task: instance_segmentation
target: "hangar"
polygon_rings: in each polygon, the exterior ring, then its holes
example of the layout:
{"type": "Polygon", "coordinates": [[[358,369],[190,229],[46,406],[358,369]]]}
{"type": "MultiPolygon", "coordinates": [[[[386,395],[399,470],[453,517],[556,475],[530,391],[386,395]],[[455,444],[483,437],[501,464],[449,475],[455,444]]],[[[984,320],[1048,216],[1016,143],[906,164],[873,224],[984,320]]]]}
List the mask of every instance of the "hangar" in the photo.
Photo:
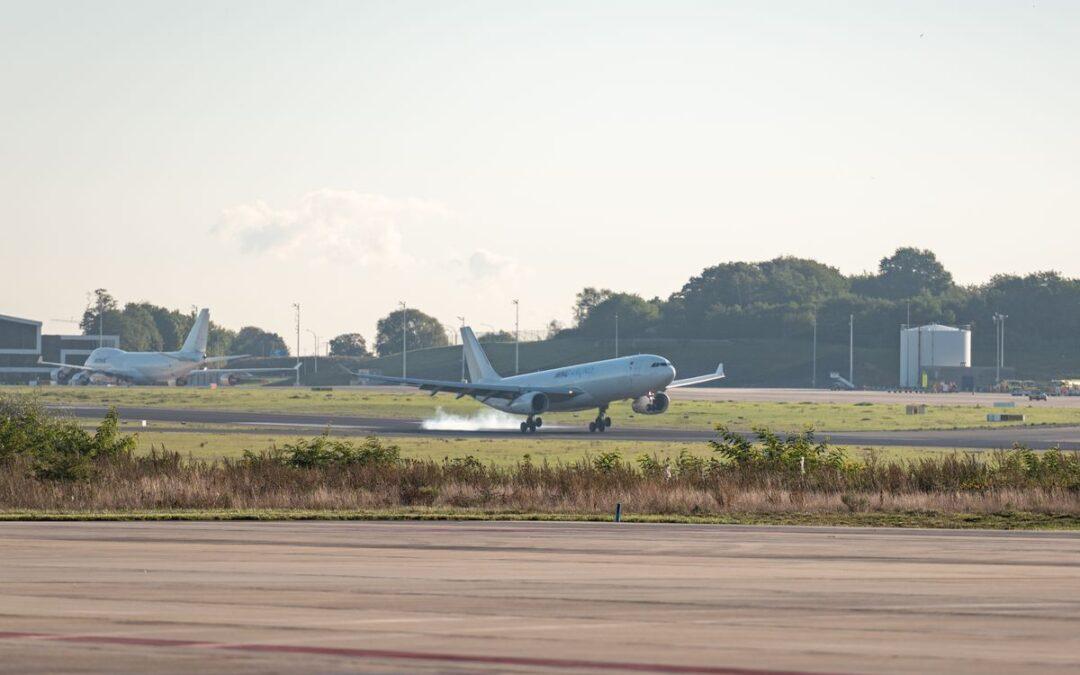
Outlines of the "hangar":
{"type": "Polygon", "coordinates": [[[38,359],[76,365],[82,365],[90,353],[99,346],[119,347],[119,337],[115,335],[105,335],[100,337],[96,335],[41,335],[42,322],[0,314],[0,384],[24,384],[49,381],[53,368],[38,365],[38,359]]]}

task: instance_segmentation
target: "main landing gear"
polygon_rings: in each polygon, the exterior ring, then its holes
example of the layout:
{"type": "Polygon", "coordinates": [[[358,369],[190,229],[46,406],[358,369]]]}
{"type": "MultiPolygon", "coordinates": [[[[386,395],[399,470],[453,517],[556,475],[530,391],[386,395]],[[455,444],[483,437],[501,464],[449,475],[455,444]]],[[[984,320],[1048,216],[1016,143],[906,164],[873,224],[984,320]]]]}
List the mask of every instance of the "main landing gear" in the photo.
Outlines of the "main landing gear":
{"type": "Polygon", "coordinates": [[[607,407],[605,406],[600,408],[596,420],[589,423],[589,432],[604,432],[608,428],[612,426],[612,421],[610,417],[606,416],[607,407]]]}
{"type": "Polygon", "coordinates": [[[525,421],[521,422],[520,429],[522,433],[533,433],[542,426],[543,422],[541,417],[535,417],[531,416],[525,421]]]}

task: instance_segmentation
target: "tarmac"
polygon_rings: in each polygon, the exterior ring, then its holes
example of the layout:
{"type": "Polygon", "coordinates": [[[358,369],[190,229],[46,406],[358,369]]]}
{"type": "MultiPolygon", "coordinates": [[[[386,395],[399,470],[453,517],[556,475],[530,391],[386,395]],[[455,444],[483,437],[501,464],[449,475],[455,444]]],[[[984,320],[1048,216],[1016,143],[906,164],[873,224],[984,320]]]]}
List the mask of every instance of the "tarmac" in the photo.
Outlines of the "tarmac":
{"type": "Polygon", "coordinates": [[[0,523],[0,672],[552,672],[611,673],[952,672],[1076,672],[1080,667],[1080,536],[1070,533],[657,525],[604,523],[332,522],[0,523]]]}
{"type": "MultiPolygon", "coordinates": [[[[123,420],[179,424],[222,425],[221,432],[262,430],[282,430],[320,432],[328,428],[341,435],[420,436],[426,435],[461,438],[476,437],[520,437],[519,430],[500,430],[424,429],[422,420],[333,415],[245,412],[210,409],[176,409],[153,407],[119,407],[118,412],[123,420]]],[[[940,430],[843,432],[820,431],[817,437],[838,445],[875,447],[888,446],[986,449],[1004,449],[1020,443],[1034,449],[1060,448],[1064,450],[1080,450],[1080,426],[1042,425],[971,429],[940,430]]],[[[614,426],[603,433],[589,433],[586,427],[546,425],[530,438],[614,441],[703,441],[717,437],[714,431],[658,428],[621,427],[616,419],[614,426]]],[[[98,406],[60,406],[55,409],[77,417],[101,419],[108,409],[98,406]]]]}

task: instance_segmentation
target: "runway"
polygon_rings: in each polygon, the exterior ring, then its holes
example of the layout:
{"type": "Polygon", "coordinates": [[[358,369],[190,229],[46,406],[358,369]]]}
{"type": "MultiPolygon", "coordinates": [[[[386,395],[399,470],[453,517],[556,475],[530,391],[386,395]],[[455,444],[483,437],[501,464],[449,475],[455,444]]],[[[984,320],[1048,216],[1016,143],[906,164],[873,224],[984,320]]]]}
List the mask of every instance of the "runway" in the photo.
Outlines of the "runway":
{"type": "Polygon", "coordinates": [[[726,673],[832,672],[1076,672],[1080,658],[1080,536],[1069,533],[875,530],[565,523],[310,522],[306,523],[1,523],[4,572],[0,592],[0,670],[8,672],[259,671],[726,673]]]}
{"type": "MultiPolygon", "coordinates": [[[[118,412],[123,420],[134,421],[228,425],[267,430],[286,430],[304,433],[320,433],[329,427],[338,435],[418,436],[427,435],[462,438],[475,437],[520,437],[517,430],[462,431],[449,429],[429,430],[422,428],[420,420],[412,420],[351,416],[247,412],[221,410],[119,407],[118,412]]],[[[1038,450],[1056,447],[1066,450],[1080,450],[1080,426],[1038,426],[951,430],[913,431],[819,432],[819,437],[839,445],[862,446],[899,446],[986,449],[1010,448],[1017,442],[1038,450]]],[[[621,427],[617,425],[602,434],[592,434],[584,427],[545,426],[534,438],[614,441],[704,441],[715,437],[715,433],[708,430],[621,427]]],[[[102,419],[107,408],[91,406],[62,406],[55,409],[77,417],[102,419]]]]}

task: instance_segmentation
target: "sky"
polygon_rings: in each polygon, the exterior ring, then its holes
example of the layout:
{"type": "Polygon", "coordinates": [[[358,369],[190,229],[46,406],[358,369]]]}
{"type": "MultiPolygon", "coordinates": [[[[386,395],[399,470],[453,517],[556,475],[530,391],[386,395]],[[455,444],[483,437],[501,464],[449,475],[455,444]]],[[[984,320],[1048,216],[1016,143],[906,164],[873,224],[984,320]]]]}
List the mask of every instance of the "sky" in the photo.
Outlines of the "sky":
{"type": "Polygon", "coordinates": [[[232,328],[255,324],[296,340],[292,304],[300,302],[304,354],[314,340],[356,330],[373,342],[376,321],[403,301],[455,326],[460,315],[480,330],[514,327],[514,298],[520,299],[521,330],[540,330],[553,318],[568,322],[575,292],[589,285],[665,298],[708,265],[789,255],[812,257],[850,274],[875,269],[879,259],[902,244],[931,248],[961,283],[981,283],[992,275],[1050,269],[1080,277],[1080,2],[877,2],[506,2],[10,2],[0,0],[0,313],[44,320],[46,331],[71,332],[92,288],[107,287],[121,302],[145,300],[171,307],[210,306],[214,321],[232,328]]]}

